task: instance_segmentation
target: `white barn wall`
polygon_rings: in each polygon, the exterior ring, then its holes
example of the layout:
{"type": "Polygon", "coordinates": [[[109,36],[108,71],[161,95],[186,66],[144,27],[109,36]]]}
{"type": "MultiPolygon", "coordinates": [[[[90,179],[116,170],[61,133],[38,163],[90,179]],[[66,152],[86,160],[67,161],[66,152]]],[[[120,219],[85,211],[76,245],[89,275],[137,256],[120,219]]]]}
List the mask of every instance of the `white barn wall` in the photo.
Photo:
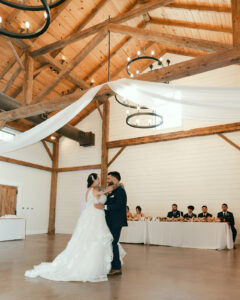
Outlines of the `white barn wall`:
{"type": "MultiPolygon", "coordinates": [[[[198,137],[158,143],[127,147],[111,166],[109,170],[120,170],[128,195],[128,203],[133,212],[136,205],[140,204],[147,215],[158,215],[165,216],[169,210],[172,203],[177,202],[181,210],[186,211],[186,206],[192,204],[196,206],[196,212],[199,212],[202,204],[208,205],[210,211],[215,215],[220,209],[221,204],[226,201],[229,205],[229,210],[234,212],[239,229],[240,219],[240,152],[228,144],[218,136],[198,137]]],[[[59,174],[56,227],[57,232],[72,233],[80,212],[80,204],[87,176],[92,170],[63,173],[59,174]]],[[[97,140],[96,146],[89,148],[83,148],[62,137],[60,145],[60,166],[65,167],[69,166],[100,163],[101,153],[101,119],[96,111],[77,125],[80,128],[87,131],[91,130],[96,134],[97,140]]],[[[131,128],[125,124],[125,110],[111,98],[110,131],[110,140],[123,139],[178,130],[182,130],[213,125],[218,123],[184,120],[182,127],[162,131],[158,130],[139,130],[131,128]]],[[[239,86],[240,70],[239,66],[228,67],[183,79],[174,82],[174,84],[221,86],[239,86]]],[[[165,58],[170,58],[173,63],[188,59],[183,57],[168,54],[165,58]]],[[[240,133],[231,133],[226,135],[240,145],[240,133]]],[[[110,160],[119,149],[111,149],[109,155],[110,160]]]]}
{"type": "MultiPolygon", "coordinates": [[[[81,204],[85,197],[87,180],[88,174],[95,172],[100,174],[100,170],[85,170],[83,171],[63,172],[58,175],[57,201],[56,210],[56,233],[72,233],[80,214],[81,204]]],[[[102,124],[100,116],[97,110],[77,125],[76,127],[84,131],[92,131],[95,135],[95,146],[85,147],[80,147],[78,143],[69,139],[62,137],[60,140],[60,148],[59,167],[63,167],[80,166],[92,164],[97,164],[101,163],[101,138],[102,124]]]]}
{"type": "MultiPolygon", "coordinates": [[[[26,234],[34,234],[47,233],[48,229],[49,204],[50,198],[50,193],[51,173],[46,171],[8,163],[4,162],[0,162],[0,184],[16,186],[18,187],[17,203],[17,216],[26,218],[26,234]]],[[[33,145],[17,151],[12,152],[4,156],[16,159],[51,167],[51,161],[46,151],[41,143],[37,143],[33,145]]],[[[49,147],[52,148],[52,144],[48,143],[49,147]]]]}

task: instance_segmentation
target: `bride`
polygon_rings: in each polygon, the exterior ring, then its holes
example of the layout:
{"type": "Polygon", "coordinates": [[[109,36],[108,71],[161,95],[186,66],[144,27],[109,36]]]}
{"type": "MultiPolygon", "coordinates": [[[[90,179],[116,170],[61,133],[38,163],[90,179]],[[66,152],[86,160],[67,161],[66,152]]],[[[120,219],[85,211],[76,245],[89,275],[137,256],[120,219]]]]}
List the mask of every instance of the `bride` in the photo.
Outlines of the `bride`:
{"type": "MultiPolygon", "coordinates": [[[[112,191],[113,187],[110,186],[106,188],[104,192],[98,189],[100,181],[98,176],[95,172],[88,176],[87,183],[88,189],[86,195],[86,207],[79,218],[73,234],[64,251],[59,254],[53,261],[49,263],[46,262],[36,266],[31,270],[25,271],[25,276],[28,277],[34,278],[38,276],[51,280],[60,281],[88,281],[90,282],[107,281],[107,275],[111,268],[111,263],[113,255],[112,250],[112,242],[113,238],[105,221],[105,214],[103,210],[96,209],[93,205],[99,202],[104,204],[106,200],[104,193],[108,193],[112,191]]],[[[124,251],[121,247],[120,251],[124,257],[124,251]]]]}

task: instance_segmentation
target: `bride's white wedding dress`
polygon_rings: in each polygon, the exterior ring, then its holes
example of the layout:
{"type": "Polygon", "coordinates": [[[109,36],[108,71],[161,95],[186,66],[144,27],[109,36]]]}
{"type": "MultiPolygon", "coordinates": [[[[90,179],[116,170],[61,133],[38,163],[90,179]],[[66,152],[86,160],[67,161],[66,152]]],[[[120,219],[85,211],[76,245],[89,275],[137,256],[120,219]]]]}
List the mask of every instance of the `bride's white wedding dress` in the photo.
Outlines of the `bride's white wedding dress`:
{"type": "MultiPolygon", "coordinates": [[[[86,207],[79,219],[74,232],[64,251],[59,254],[51,263],[41,263],[40,265],[34,266],[34,270],[27,270],[24,276],[34,278],[38,276],[51,280],[60,281],[88,281],[90,282],[107,281],[107,275],[111,268],[112,255],[112,241],[113,239],[105,220],[105,214],[103,210],[96,209],[94,206],[98,201],[94,196],[92,190],[90,190],[88,196],[86,207]]],[[[99,202],[104,204],[106,200],[106,196],[100,196],[99,202]]],[[[120,246],[120,255],[122,258],[125,254],[124,250],[120,246]]]]}

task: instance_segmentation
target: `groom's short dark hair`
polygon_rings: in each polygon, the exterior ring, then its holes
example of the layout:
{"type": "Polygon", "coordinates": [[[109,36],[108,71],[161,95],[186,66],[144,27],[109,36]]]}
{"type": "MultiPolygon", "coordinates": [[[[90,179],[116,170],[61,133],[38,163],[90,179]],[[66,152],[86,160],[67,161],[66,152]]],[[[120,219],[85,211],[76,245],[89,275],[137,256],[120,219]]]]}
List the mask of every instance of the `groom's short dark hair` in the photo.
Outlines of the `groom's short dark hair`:
{"type": "Polygon", "coordinates": [[[114,177],[119,181],[121,181],[121,176],[119,172],[115,171],[111,172],[109,172],[108,175],[110,175],[114,177]]]}

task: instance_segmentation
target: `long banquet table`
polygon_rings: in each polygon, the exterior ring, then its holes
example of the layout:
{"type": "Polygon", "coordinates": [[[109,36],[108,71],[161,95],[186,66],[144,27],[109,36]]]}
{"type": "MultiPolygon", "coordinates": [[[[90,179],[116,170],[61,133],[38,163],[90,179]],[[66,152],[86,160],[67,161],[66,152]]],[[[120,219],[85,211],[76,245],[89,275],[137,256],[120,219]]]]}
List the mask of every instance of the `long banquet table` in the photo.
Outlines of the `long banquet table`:
{"type": "Polygon", "coordinates": [[[21,239],[25,239],[25,219],[21,218],[0,218],[0,241],[4,241],[21,239]]]}
{"type": "Polygon", "coordinates": [[[123,227],[121,235],[120,242],[125,243],[140,243],[156,245],[160,245],[178,247],[209,249],[233,249],[232,233],[230,227],[227,223],[193,222],[170,222],[148,221],[128,221],[128,227],[123,227]]]}

